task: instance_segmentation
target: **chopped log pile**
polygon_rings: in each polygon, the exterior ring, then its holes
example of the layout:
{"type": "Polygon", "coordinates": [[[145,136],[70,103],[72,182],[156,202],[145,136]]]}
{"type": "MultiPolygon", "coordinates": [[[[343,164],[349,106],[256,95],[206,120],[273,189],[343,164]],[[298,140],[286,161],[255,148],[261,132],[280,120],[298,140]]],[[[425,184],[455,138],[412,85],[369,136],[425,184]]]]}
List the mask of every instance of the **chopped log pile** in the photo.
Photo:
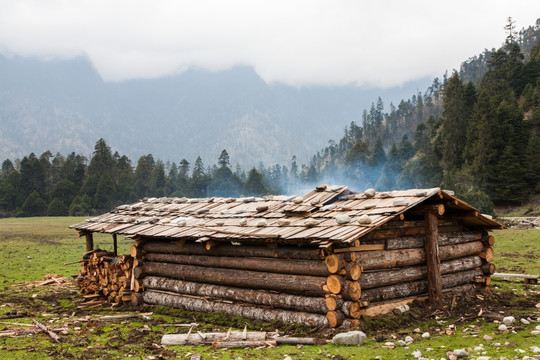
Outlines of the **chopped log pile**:
{"type": "Polygon", "coordinates": [[[426,297],[434,304],[438,304],[446,292],[467,293],[479,286],[488,286],[495,268],[492,263],[494,238],[485,231],[502,226],[441,189],[353,193],[345,187],[328,187],[324,185],[301,197],[286,197],[227,199],[147,199],[132,205],[123,205],[112,212],[73,226],[87,240],[87,248],[93,246],[92,232],[97,231],[118,234],[122,234],[135,239],[129,255],[118,257],[99,250],[90,250],[83,259],[79,282],[82,294],[89,296],[100,294],[109,301],[155,304],[205,312],[219,312],[257,320],[293,322],[319,327],[354,326],[362,316],[387,312],[416,298],[426,297]]]}
{"type": "Polygon", "coordinates": [[[114,253],[96,249],[83,254],[81,261],[81,267],[77,280],[77,284],[80,289],[80,294],[89,301],[83,305],[89,306],[98,305],[106,301],[112,303],[130,302],[134,289],[132,285],[133,259],[130,255],[115,256],[114,253]]]}

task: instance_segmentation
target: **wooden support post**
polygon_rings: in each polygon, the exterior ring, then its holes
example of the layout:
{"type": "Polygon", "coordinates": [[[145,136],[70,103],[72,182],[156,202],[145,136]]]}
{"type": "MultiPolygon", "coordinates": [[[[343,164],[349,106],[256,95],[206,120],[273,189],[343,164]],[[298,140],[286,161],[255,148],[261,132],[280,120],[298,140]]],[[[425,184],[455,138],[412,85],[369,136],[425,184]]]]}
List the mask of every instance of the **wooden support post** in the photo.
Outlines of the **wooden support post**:
{"type": "Polygon", "coordinates": [[[428,282],[428,298],[430,303],[437,306],[441,304],[442,290],[442,278],[440,270],[440,260],[438,242],[438,218],[437,216],[438,212],[433,210],[426,210],[424,215],[425,223],[425,238],[426,258],[428,282]]]}
{"type": "Polygon", "coordinates": [[[89,232],[85,234],[86,240],[86,250],[87,252],[92,250],[94,249],[93,238],[93,233],[89,232]]]}
{"type": "Polygon", "coordinates": [[[117,245],[117,235],[115,232],[113,235],[113,245],[114,251],[113,249],[115,256],[118,256],[117,245]]]}

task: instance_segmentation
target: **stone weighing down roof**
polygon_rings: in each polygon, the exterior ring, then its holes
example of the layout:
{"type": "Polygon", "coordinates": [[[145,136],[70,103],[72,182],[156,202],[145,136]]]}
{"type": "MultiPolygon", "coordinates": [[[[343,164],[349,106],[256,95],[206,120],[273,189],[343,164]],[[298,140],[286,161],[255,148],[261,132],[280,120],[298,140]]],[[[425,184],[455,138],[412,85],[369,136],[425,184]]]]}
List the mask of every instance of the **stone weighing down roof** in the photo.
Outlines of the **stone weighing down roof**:
{"type": "Polygon", "coordinates": [[[423,202],[430,203],[443,203],[448,207],[467,215],[460,218],[467,226],[486,228],[501,228],[501,225],[486,216],[479,215],[475,208],[454,197],[452,193],[438,188],[382,192],[373,194],[352,192],[345,186],[331,186],[321,185],[303,196],[267,196],[263,198],[248,197],[244,198],[146,198],[130,205],[122,205],[110,212],[69,227],[84,232],[98,232],[124,235],[128,237],[139,237],[181,239],[204,241],[210,240],[225,241],[264,241],[270,239],[293,244],[309,242],[324,247],[337,243],[348,244],[358,239],[378,227],[423,202]],[[370,223],[361,223],[357,220],[368,215],[370,223]]]}

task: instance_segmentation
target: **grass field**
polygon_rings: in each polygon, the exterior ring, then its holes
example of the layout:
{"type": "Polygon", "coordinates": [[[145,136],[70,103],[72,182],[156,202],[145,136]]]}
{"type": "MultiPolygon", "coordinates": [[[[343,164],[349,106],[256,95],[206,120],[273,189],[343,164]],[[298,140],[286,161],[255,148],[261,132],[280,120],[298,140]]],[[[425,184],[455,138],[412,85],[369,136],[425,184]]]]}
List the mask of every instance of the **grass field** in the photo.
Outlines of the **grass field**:
{"type": "MultiPolygon", "coordinates": [[[[10,283],[37,280],[48,274],[61,274],[67,276],[71,274],[76,274],[79,268],[79,264],[64,266],[63,264],[79,260],[85,249],[85,238],[77,238],[77,231],[68,228],[68,226],[84,220],[86,218],[68,217],[40,217],[36,218],[16,218],[0,219],[0,243],[3,250],[0,256],[2,263],[0,270],[0,283],[10,283]]],[[[103,234],[94,234],[94,246],[107,250],[112,250],[113,245],[112,236],[103,234]]],[[[128,239],[122,239],[118,241],[119,253],[128,253],[132,241],[128,239]]]]}
{"type": "MultiPolygon", "coordinates": [[[[529,334],[538,324],[539,310],[533,306],[540,301],[539,285],[526,285],[522,282],[493,281],[494,293],[474,304],[458,303],[455,309],[427,310],[425,306],[417,306],[404,316],[393,315],[365,320],[361,328],[368,336],[366,343],[359,347],[342,347],[330,344],[315,346],[279,346],[275,348],[255,350],[216,350],[210,347],[160,347],[160,339],[164,333],[187,332],[186,328],[161,325],[169,323],[199,323],[198,331],[226,330],[230,327],[241,329],[247,324],[249,330],[280,331],[290,335],[320,337],[322,341],[331,337],[331,331],[320,332],[300,326],[262,323],[216,314],[201,314],[160,307],[142,309],[153,312],[152,316],[114,322],[88,321],[103,315],[133,313],[136,309],[104,307],[86,310],[76,308],[80,299],[73,285],[34,287],[26,282],[40,280],[47,274],[61,274],[67,277],[78,272],[79,264],[63,266],[62,264],[79,260],[86,242],[67,226],[79,222],[81,218],[59,217],[55,218],[36,218],[0,219],[0,315],[16,312],[27,313],[23,317],[11,320],[0,320],[0,359],[122,359],[173,358],[190,359],[193,353],[203,354],[203,359],[284,359],[287,355],[293,359],[373,359],[377,356],[387,359],[413,359],[412,352],[419,349],[426,358],[440,359],[446,356],[446,351],[461,348],[470,349],[469,353],[473,359],[481,355],[498,359],[502,357],[522,359],[525,355],[533,355],[529,347],[540,346],[540,337],[529,334]],[[56,328],[65,328],[61,342],[56,345],[45,333],[11,337],[2,335],[2,331],[25,326],[13,323],[31,325],[34,319],[56,328]],[[533,319],[530,325],[517,324],[511,332],[499,333],[497,323],[475,316],[480,308],[501,311],[506,315],[533,319]],[[407,335],[413,336],[415,342],[406,348],[384,347],[385,342],[402,339],[407,335]],[[423,339],[415,328],[432,333],[430,339],[423,339]],[[455,334],[447,335],[445,331],[452,322],[456,324],[455,334]],[[493,336],[494,341],[485,341],[481,338],[486,334],[493,336]],[[377,342],[376,337],[384,337],[384,342],[377,342]],[[522,349],[524,353],[515,350],[522,349]]],[[[497,271],[540,274],[540,230],[504,230],[494,232],[497,271]]],[[[112,250],[112,236],[94,234],[95,246],[108,250],[112,250]]],[[[119,238],[119,253],[127,253],[132,240],[119,238]]]]}
{"type": "Polygon", "coordinates": [[[537,275],[540,274],[540,230],[524,230],[506,229],[492,232],[495,238],[494,252],[495,250],[495,259],[493,262],[497,267],[497,272],[522,273],[533,274],[537,275]]]}

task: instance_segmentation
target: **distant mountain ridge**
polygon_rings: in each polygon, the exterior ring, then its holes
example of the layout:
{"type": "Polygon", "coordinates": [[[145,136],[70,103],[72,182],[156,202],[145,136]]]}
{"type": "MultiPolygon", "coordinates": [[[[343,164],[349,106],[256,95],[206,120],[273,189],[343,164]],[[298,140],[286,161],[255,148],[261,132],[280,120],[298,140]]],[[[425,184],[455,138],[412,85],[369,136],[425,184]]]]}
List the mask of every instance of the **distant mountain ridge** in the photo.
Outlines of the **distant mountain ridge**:
{"type": "Polygon", "coordinates": [[[86,58],[47,61],[31,58],[0,56],[0,159],[16,159],[34,151],[38,155],[46,150],[64,154],[76,152],[90,157],[96,140],[103,137],[114,149],[136,161],[139,156],[150,153],[159,159],[179,162],[183,157],[192,163],[199,154],[206,164],[214,164],[222,149],[227,149],[233,163],[239,162],[244,168],[260,164],[288,163],[293,155],[306,160],[315,152],[325,146],[329,140],[341,136],[344,127],[352,121],[360,122],[364,111],[380,96],[387,106],[427,88],[432,79],[424,79],[391,89],[365,89],[354,86],[324,87],[320,86],[296,88],[282,84],[267,84],[250,67],[239,67],[215,73],[194,69],[177,75],[155,79],[133,80],[116,83],[104,82],[86,58]]]}

